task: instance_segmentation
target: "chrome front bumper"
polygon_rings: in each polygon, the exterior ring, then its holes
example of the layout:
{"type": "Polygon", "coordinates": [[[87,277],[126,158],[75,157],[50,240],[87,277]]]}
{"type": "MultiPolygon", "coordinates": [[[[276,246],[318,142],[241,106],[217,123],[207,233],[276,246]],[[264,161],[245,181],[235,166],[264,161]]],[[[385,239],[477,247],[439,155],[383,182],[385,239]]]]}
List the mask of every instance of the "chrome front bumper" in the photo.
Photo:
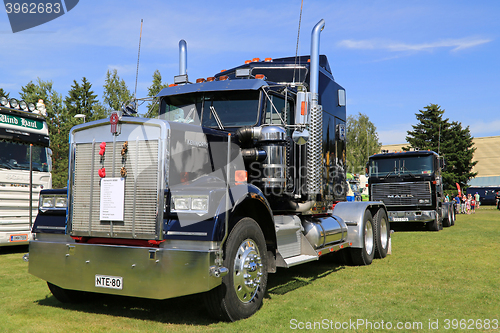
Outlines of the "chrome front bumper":
{"type": "Polygon", "coordinates": [[[431,210],[423,211],[388,211],[388,218],[391,223],[404,222],[431,222],[435,220],[436,216],[436,211],[431,210]]]}
{"type": "Polygon", "coordinates": [[[155,299],[165,299],[208,291],[221,283],[221,278],[210,273],[210,268],[215,266],[216,250],[212,249],[205,249],[191,250],[171,248],[155,248],[72,243],[67,237],[63,239],[37,240],[30,242],[29,265],[29,273],[60,287],[67,289],[155,299]],[[123,278],[123,289],[119,290],[99,287],[95,286],[96,275],[117,276],[123,278]]]}

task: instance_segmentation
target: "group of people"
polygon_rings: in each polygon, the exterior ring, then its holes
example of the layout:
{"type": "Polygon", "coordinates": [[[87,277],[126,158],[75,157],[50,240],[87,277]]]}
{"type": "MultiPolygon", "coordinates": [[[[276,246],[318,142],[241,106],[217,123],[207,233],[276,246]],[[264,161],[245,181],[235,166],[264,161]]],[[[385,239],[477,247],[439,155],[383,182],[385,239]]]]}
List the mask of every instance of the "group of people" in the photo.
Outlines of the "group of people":
{"type": "Polygon", "coordinates": [[[456,213],[468,214],[475,213],[476,208],[479,208],[480,204],[480,196],[477,192],[473,195],[469,193],[468,195],[464,194],[463,193],[461,197],[458,193],[457,195],[453,200],[455,201],[456,213]]]}

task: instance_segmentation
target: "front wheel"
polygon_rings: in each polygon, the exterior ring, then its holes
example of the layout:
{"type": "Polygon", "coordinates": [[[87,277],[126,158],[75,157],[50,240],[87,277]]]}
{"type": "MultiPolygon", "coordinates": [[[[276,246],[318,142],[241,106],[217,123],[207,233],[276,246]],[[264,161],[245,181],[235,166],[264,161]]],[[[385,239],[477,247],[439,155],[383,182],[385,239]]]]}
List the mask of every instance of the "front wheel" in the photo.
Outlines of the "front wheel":
{"type": "Polygon", "coordinates": [[[71,290],[62,288],[51,283],[47,282],[48,287],[51,292],[55,298],[59,301],[63,303],[79,303],[91,300],[97,294],[81,291],[71,290]]]}
{"type": "Polygon", "coordinates": [[[350,250],[353,263],[358,266],[369,265],[372,263],[375,253],[375,235],[373,225],[373,220],[370,211],[366,210],[364,217],[364,228],[361,230],[362,234],[363,243],[361,248],[351,248],[350,250]]]}
{"type": "Polygon", "coordinates": [[[245,217],[239,220],[231,231],[226,243],[223,262],[225,267],[229,269],[229,273],[222,278],[222,284],[209,292],[205,293],[205,302],[209,311],[214,318],[230,321],[234,321],[246,318],[252,315],[261,307],[267,285],[267,252],[265,238],[258,224],[253,219],[245,217]]]}
{"type": "Polygon", "coordinates": [[[428,231],[438,231],[440,230],[439,225],[439,216],[436,214],[435,220],[431,222],[427,222],[426,225],[428,231]]]}

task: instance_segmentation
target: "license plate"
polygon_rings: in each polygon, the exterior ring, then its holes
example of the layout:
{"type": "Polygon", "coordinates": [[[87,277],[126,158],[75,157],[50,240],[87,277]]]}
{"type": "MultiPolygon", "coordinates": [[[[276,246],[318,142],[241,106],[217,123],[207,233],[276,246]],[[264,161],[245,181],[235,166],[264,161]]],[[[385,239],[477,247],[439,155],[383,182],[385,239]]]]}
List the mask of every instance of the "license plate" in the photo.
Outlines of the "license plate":
{"type": "Polygon", "coordinates": [[[120,291],[123,287],[123,279],[124,278],[115,276],[99,275],[95,275],[95,287],[107,288],[114,289],[120,289],[120,291]]]}
{"type": "Polygon", "coordinates": [[[27,241],[28,237],[28,235],[26,234],[18,234],[14,235],[10,235],[10,242],[20,242],[27,241]]]}
{"type": "Polygon", "coordinates": [[[410,220],[406,217],[394,217],[392,220],[392,221],[397,222],[405,222],[410,220]]]}

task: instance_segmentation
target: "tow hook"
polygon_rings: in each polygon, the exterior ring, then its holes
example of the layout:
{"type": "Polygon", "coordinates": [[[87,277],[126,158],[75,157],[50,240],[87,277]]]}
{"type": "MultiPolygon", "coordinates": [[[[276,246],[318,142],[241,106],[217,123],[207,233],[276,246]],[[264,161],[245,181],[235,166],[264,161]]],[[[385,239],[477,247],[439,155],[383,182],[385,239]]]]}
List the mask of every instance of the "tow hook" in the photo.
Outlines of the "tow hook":
{"type": "Polygon", "coordinates": [[[210,269],[210,275],[211,275],[218,278],[220,277],[221,278],[226,275],[228,274],[228,269],[225,267],[221,267],[211,266],[210,269]]]}

